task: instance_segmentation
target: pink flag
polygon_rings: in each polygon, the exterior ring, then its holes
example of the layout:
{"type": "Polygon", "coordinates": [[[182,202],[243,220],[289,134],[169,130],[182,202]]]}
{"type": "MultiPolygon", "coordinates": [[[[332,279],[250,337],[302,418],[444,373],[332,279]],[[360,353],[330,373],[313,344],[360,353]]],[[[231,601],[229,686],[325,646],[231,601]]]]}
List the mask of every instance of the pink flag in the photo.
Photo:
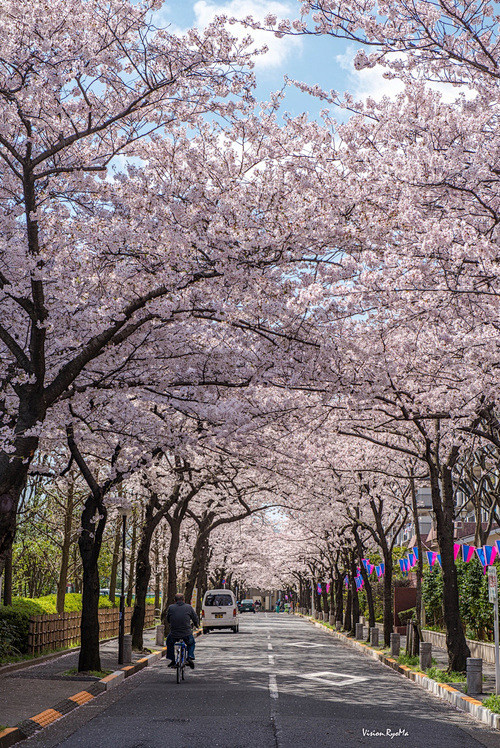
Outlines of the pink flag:
{"type": "Polygon", "coordinates": [[[474,554],[476,550],[475,546],[471,546],[467,545],[463,544],[465,545],[462,545],[462,557],[464,562],[469,562],[474,556],[474,554]]]}
{"type": "Polygon", "coordinates": [[[454,560],[456,560],[459,554],[461,546],[457,543],[455,543],[454,546],[454,560]]]}

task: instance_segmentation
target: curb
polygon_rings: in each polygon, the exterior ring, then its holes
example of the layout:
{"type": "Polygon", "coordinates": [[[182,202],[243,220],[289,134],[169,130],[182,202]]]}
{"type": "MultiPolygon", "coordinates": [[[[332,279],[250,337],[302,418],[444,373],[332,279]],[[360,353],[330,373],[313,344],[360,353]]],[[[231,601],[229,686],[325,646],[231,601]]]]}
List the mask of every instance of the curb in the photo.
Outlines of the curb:
{"type": "MultiPolygon", "coordinates": [[[[127,678],[147,667],[153,665],[166,654],[166,646],[145,657],[141,658],[132,664],[124,667],[93,683],[85,690],[79,692],[59,702],[52,708],[47,709],[31,718],[22,721],[15,727],[9,727],[0,732],[0,748],[9,748],[17,743],[30,737],[44,729],[76,708],[92,700],[100,694],[117,686],[127,678]]],[[[202,633],[201,629],[193,632],[195,638],[199,637],[202,633]]]]}
{"type": "MultiPolygon", "coordinates": [[[[33,667],[70,654],[79,652],[81,647],[78,644],[77,646],[64,649],[57,652],[50,653],[28,660],[22,660],[18,662],[5,665],[0,667],[0,676],[30,667],[33,667]]],[[[99,644],[104,644],[119,638],[116,636],[111,637],[99,640],[99,644]]],[[[151,627],[143,631],[151,631],[156,627],[151,627]]]]}
{"type": "MultiPolygon", "coordinates": [[[[479,721],[494,729],[500,729],[500,714],[495,713],[483,706],[481,701],[466,695],[445,683],[440,683],[428,677],[424,673],[415,671],[404,665],[399,664],[396,660],[373,649],[367,644],[354,640],[339,632],[328,628],[322,623],[309,617],[298,614],[316,626],[327,632],[340,642],[357,650],[389,667],[426,690],[451,704],[459,710],[465,712],[479,721]]],[[[0,743],[0,748],[4,747],[0,743]]]]}

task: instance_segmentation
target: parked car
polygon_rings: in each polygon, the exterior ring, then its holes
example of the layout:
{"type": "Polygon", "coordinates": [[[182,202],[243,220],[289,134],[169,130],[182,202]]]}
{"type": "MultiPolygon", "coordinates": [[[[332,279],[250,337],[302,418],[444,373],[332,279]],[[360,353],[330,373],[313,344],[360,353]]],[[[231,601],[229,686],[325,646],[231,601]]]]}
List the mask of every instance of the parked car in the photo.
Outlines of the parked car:
{"type": "Polygon", "coordinates": [[[240,604],[240,613],[249,612],[256,613],[255,608],[254,601],[251,599],[245,599],[247,600],[242,600],[240,604]]]}
{"type": "Polygon", "coordinates": [[[228,589],[218,589],[214,590],[209,590],[205,593],[202,604],[201,621],[203,632],[205,634],[214,629],[230,628],[234,633],[238,633],[239,629],[239,619],[237,602],[234,593],[228,589]]]}

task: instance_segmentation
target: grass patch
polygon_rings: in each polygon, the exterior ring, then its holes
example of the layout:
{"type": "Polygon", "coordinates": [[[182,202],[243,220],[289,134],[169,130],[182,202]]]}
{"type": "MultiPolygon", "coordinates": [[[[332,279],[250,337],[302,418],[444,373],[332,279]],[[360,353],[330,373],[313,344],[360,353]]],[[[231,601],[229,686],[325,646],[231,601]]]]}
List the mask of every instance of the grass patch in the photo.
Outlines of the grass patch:
{"type": "Polygon", "coordinates": [[[85,676],[85,675],[94,677],[103,678],[112,673],[112,670],[101,670],[99,671],[95,670],[83,672],[79,672],[77,667],[74,667],[62,673],[63,676],[71,676],[80,675],[85,676]]]}
{"type": "Polygon", "coordinates": [[[492,694],[484,699],[482,703],[485,707],[489,709],[495,713],[500,714],[500,696],[492,694]]]}
{"type": "Polygon", "coordinates": [[[5,665],[32,661],[34,662],[41,657],[51,654],[56,654],[61,652],[65,652],[71,649],[78,648],[80,644],[76,644],[54,649],[45,649],[36,655],[32,654],[9,655],[11,656],[0,657],[0,666],[5,665]]]}
{"type": "Polygon", "coordinates": [[[453,671],[449,672],[438,668],[434,666],[427,669],[426,674],[428,677],[439,682],[446,683],[459,683],[466,682],[466,675],[462,672],[453,671]]]}
{"type": "Polygon", "coordinates": [[[399,655],[398,659],[398,663],[406,666],[411,668],[415,668],[419,667],[419,655],[412,656],[408,655],[405,651],[399,655]]]}

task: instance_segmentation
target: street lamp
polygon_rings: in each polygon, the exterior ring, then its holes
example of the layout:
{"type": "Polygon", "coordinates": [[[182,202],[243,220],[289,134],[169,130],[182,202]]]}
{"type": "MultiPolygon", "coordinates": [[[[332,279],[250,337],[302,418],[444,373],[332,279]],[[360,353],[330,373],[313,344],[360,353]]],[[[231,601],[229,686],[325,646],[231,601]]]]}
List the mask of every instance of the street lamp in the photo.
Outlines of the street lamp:
{"type": "Polygon", "coordinates": [[[127,517],[132,513],[132,506],[120,496],[115,505],[119,514],[122,518],[122,568],[121,589],[120,602],[119,625],[118,650],[118,664],[123,664],[124,660],[124,647],[125,625],[125,559],[126,537],[126,525],[127,517]]]}

